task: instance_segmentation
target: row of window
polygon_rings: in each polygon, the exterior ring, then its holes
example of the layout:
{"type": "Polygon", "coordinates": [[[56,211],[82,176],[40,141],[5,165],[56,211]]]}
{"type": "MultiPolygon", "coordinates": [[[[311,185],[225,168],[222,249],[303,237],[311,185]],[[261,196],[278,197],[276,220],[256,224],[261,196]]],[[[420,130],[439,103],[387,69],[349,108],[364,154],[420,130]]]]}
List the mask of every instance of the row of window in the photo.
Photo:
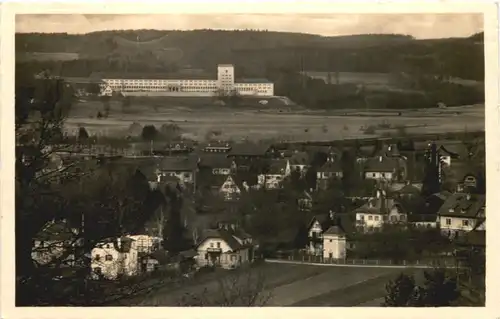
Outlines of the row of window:
{"type": "MultiPolygon", "coordinates": [[[[105,255],[105,261],[113,261],[113,256],[109,254],[105,255]]],[[[97,262],[101,261],[101,256],[98,254],[96,254],[95,257],[95,261],[97,262]]],[[[124,255],[124,259],[126,259],[127,255],[125,253],[124,255]]]]}
{"type": "MultiPolygon", "coordinates": [[[[381,220],[380,215],[367,215],[368,217],[366,218],[370,221],[381,221],[379,220],[387,221],[388,217],[389,216],[383,215],[381,220]]],[[[391,216],[390,217],[390,221],[396,222],[398,220],[397,216],[393,215],[391,216]]],[[[399,215],[399,221],[406,221],[406,216],[404,215],[399,215]]],[[[363,221],[365,220],[365,215],[360,215],[360,220],[363,221]]]]}
{"type": "MultiPolygon", "coordinates": [[[[468,227],[470,225],[469,220],[462,220],[462,226],[464,227],[468,227]]],[[[448,227],[449,226],[452,224],[452,219],[450,218],[446,218],[445,223],[448,227]]]]}

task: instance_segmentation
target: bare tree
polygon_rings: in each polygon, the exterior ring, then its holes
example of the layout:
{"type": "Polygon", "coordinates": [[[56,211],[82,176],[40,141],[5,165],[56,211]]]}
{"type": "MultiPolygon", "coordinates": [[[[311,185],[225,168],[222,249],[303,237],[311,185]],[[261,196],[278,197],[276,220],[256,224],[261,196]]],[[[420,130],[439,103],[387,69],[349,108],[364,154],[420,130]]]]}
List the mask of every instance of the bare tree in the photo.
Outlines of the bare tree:
{"type": "Polygon", "coordinates": [[[182,306],[195,307],[199,306],[210,307],[261,307],[267,305],[271,298],[271,294],[265,290],[265,278],[263,274],[254,269],[242,269],[217,280],[213,288],[205,288],[201,293],[189,293],[183,296],[178,302],[178,306],[182,306]]]}

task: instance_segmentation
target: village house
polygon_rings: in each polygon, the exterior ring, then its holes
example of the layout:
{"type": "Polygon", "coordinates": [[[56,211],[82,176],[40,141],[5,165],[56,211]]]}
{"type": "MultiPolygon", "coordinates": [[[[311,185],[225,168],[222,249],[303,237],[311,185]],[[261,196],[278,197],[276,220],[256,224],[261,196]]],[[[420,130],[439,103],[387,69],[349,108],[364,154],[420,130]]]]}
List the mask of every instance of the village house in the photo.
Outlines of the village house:
{"type": "Polygon", "coordinates": [[[310,162],[308,153],[304,152],[294,152],[289,159],[290,167],[291,171],[297,171],[301,173],[301,175],[304,175],[307,170],[308,167],[310,167],[310,162]]]}
{"type": "Polygon", "coordinates": [[[111,280],[117,279],[121,276],[133,276],[138,274],[139,268],[139,262],[137,246],[137,242],[133,239],[129,237],[121,237],[114,239],[112,238],[103,240],[95,246],[91,253],[91,265],[92,275],[95,279],[102,277],[111,280]]]}
{"type": "Polygon", "coordinates": [[[323,258],[326,260],[343,260],[346,258],[347,244],[346,236],[344,231],[338,226],[330,226],[323,234],[323,258]]]}
{"type": "Polygon", "coordinates": [[[451,238],[459,237],[465,233],[477,229],[482,230],[485,224],[485,196],[481,195],[466,193],[456,193],[448,197],[439,211],[439,222],[441,230],[445,235],[451,238]]]}
{"type": "Polygon", "coordinates": [[[288,160],[272,160],[270,164],[269,169],[264,173],[258,175],[258,184],[262,187],[269,189],[277,189],[282,187],[282,184],[286,177],[288,177],[291,173],[290,164],[288,160]]]}
{"type": "Polygon", "coordinates": [[[313,198],[311,194],[307,191],[303,191],[298,198],[297,201],[298,206],[299,210],[304,211],[310,211],[313,205],[313,198]]]}
{"type": "Polygon", "coordinates": [[[210,170],[211,174],[216,175],[228,175],[236,173],[237,169],[237,166],[235,161],[231,159],[227,158],[227,156],[223,154],[204,154],[200,156],[199,169],[202,170],[210,170]]]}
{"type": "Polygon", "coordinates": [[[162,245],[163,238],[155,236],[145,235],[141,234],[143,235],[131,235],[126,237],[133,239],[136,243],[136,248],[138,253],[148,254],[151,253],[156,250],[161,249],[162,245]]]}
{"type": "Polygon", "coordinates": [[[199,267],[209,266],[220,267],[226,269],[231,269],[236,268],[246,263],[252,262],[254,258],[254,246],[251,236],[246,233],[240,228],[233,224],[220,224],[217,229],[208,229],[204,231],[199,242],[196,246],[197,255],[196,262],[199,267]]]}
{"type": "Polygon", "coordinates": [[[184,186],[189,185],[193,185],[196,189],[196,173],[198,169],[198,158],[195,156],[185,156],[181,157],[166,157],[162,158],[157,168],[157,172],[158,182],[162,182],[163,178],[168,176],[175,177],[179,180],[180,184],[184,186]]]}
{"type": "Polygon", "coordinates": [[[363,169],[364,173],[364,177],[367,179],[371,179],[387,181],[397,181],[404,178],[406,174],[404,164],[403,166],[404,160],[400,158],[389,157],[385,157],[381,155],[374,158],[371,158],[366,161],[363,169]]]}
{"type": "Polygon", "coordinates": [[[388,197],[385,190],[377,190],[377,194],[375,198],[370,199],[360,207],[354,210],[356,217],[356,225],[359,230],[364,231],[373,231],[380,230],[384,224],[406,224],[409,213],[404,207],[401,201],[396,201],[392,198],[388,197]]]}
{"type": "Polygon", "coordinates": [[[324,190],[328,188],[330,180],[335,179],[342,179],[343,175],[343,171],[341,166],[339,162],[334,160],[334,158],[329,156],[326,161],[324,165],[317,170],[317,174],[316,185],[317,189],[322,189],[324,190]]]}
{"type": "Polygon", "coordinates": [[[331,210],[328,214],[316,215],[312,218],[307,228],[308,236],[308,242],[305,250],[308,254],[318,256],[323,256],[324,258],[341,259],[345,257],[347,246],[349,246],[346,240],[346,227],[349,227],[345,221],[331,210]]]}
{"type": "Polygon", "coordinates": [[[188,141],[179,141],[175,142],[169,143],[161,150],[156,150],[155,153],[157,155],[164,155],[168,156],[186,154],[190,153],[193,151],[194,147],[193,143],[188,141]]]}

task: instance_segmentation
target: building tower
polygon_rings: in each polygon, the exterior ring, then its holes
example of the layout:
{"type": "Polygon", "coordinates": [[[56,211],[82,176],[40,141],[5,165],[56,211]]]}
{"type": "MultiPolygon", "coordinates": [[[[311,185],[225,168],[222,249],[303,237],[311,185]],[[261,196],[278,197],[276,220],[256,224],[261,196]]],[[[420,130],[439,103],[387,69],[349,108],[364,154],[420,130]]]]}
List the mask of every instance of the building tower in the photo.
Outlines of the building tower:
{"type": "Polygon", "coordinates": [[[217,77],[219,89],[223,91],[224,92],[228,93],[234,90],[234,66],[230,64],[219,64],[218,67],[217,77]]]}

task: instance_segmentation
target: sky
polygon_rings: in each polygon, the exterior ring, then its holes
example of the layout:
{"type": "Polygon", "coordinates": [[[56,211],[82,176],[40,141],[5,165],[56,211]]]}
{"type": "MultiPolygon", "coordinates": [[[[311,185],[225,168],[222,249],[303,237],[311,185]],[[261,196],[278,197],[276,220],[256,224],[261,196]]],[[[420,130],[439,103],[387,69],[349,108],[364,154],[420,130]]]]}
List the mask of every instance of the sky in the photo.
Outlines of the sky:
{"type": "Polygon", "coordinates": [[[466,37],[483,30],[483,20],[481,14],[456,13],[452,14],[444,14],[295,14],[190,14],[158,15],[146,14],[136,15],[124,14],[120,15],[104,14],[78,14],[64,15],[44,14],[16,15],[16,32],[40,32],[44,33],[63,32],[74,34],[88,33],[96,31],[130,29],[186,30],[201,29],[266,29],[270,31],[295,32],[315,34],[326,36],[333,36],[359,34],[402,34],[414,36],[419,39],[428,38],[466,37]]]}

